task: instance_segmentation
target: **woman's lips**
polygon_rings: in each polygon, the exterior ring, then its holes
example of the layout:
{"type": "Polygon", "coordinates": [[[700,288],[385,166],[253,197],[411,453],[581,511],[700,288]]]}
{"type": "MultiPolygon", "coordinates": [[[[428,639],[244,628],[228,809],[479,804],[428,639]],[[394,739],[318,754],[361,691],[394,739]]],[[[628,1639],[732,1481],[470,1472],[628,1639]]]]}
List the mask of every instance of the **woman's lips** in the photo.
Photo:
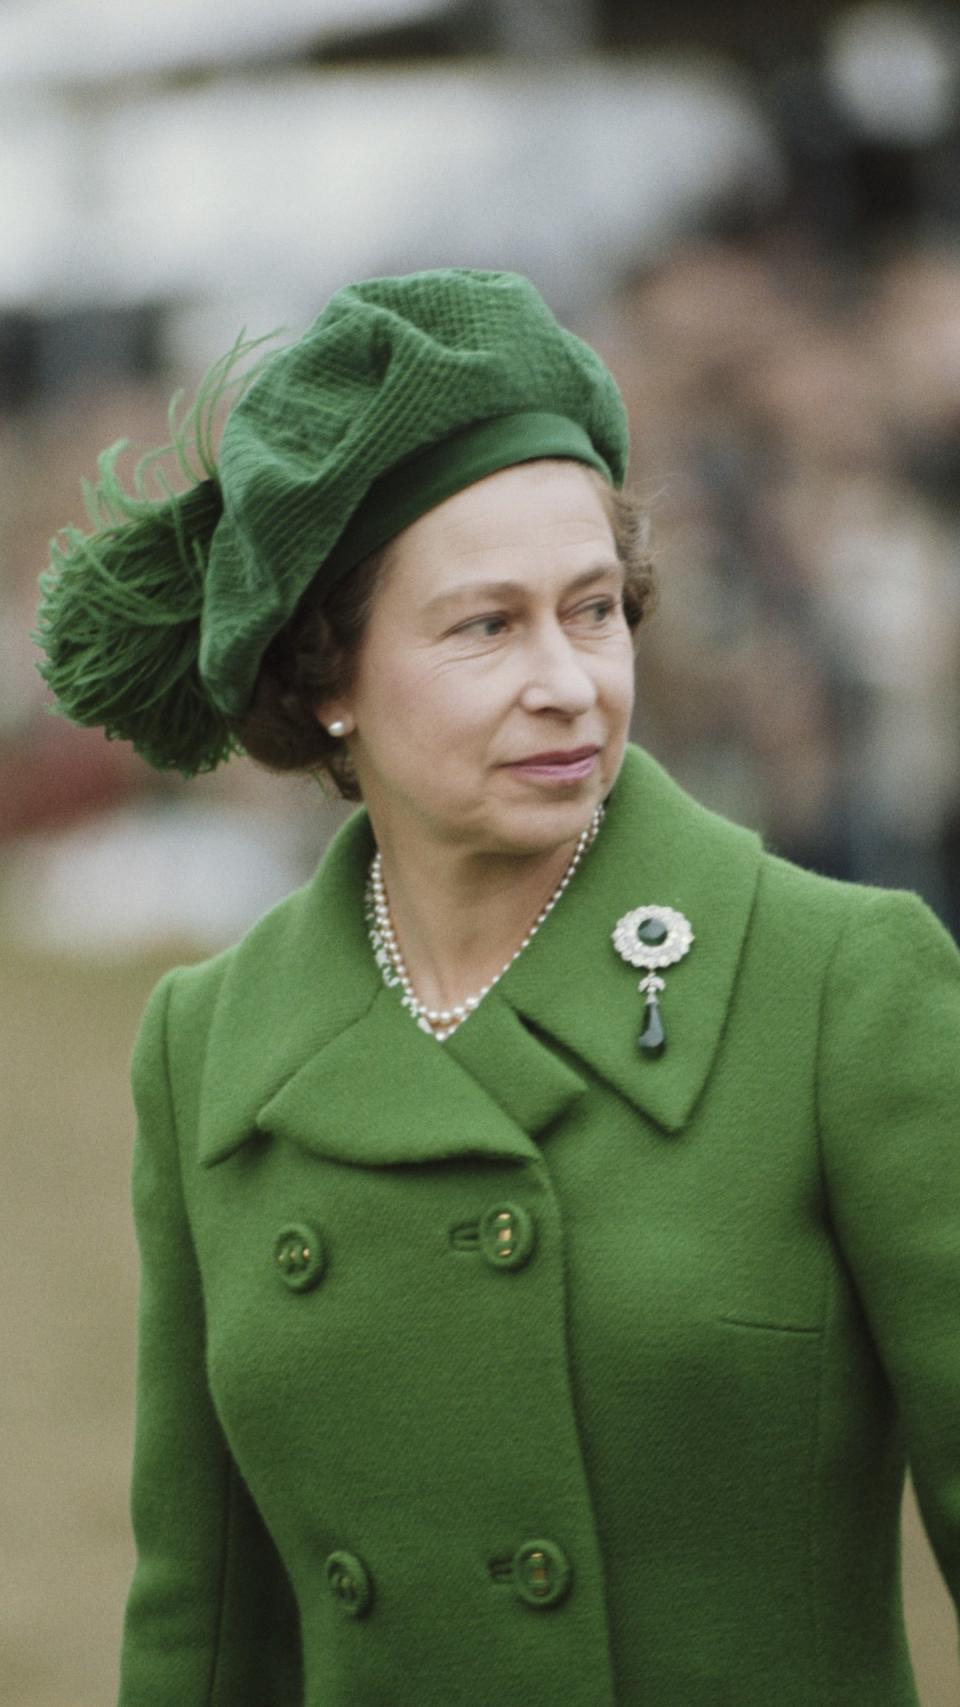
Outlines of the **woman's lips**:
{"type": "Polygon", "coordinates": [[[521,775],[528,777],[571,784],[585,779],[594,771],[599,754],[599,748],[580,748],[569,753],[553,752],[535,755],[530,758],[512,763],[506,767],[521,775]]]}

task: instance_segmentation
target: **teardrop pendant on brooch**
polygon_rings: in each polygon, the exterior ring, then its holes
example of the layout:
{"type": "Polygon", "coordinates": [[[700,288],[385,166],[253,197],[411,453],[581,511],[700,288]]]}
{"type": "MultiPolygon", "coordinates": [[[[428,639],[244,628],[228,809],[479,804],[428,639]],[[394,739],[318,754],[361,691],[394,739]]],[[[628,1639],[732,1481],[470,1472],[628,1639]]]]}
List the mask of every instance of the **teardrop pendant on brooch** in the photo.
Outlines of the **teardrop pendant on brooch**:
{"type": "Polygon", "coordinates": [[[662,1054],[666,1044],[666,1038],[659,1007],[655,995],[651,994],[648,998],[645,1013],[645,1023],[637,1039],[638,1048],[648,1054],[655,1056],[662,1054]]]}

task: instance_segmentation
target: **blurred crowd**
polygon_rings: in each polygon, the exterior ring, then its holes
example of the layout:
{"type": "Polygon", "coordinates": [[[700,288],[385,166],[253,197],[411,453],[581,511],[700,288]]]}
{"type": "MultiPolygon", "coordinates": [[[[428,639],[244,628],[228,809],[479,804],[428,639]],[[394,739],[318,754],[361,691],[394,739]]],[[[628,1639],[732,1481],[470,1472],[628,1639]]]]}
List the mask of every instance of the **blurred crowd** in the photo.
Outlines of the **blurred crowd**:
{"type": "Polygon", "coordinates": [[[960,256],[943,248],[909,244],[850,275],[792,231],[689,244],[622,293],[608,322],[605,348],[625,389],[634,429],[633,483],[651,507],[662,597],[640,655],[640,734],[696,792],[736,818],[761,826],[775,850],[831,875],[919,889],[957,931],[960,914],[960,256]]]}

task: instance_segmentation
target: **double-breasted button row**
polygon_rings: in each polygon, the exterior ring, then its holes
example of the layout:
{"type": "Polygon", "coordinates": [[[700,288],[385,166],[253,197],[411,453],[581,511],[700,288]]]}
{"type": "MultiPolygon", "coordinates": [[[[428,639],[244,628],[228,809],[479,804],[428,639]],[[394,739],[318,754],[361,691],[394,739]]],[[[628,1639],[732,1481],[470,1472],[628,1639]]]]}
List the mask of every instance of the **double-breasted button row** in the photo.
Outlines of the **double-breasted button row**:
{"type": "MultiPolygon", "coordinates": [[[[493,1267],[499,1269],[517,1269],[528,1261],[535,1247],[535,1227],[533,1218],[525,1207],[513,1201],[498,1201],[489,1207],[478,1224],[467,1230],[472,1236],[458,1242],[472,1249],[475,1243],[484,1259],[493,1267]]],[[[283,1226],[277,1234],[274,1243],[274,1265],[282,1281],[294,1292],[307,1292],[322,1278],[326,1264],[326,1250],[322,1235],[314,1223],[297,1221],[283,1226]]]]}
{"type": "MultiPolygon", "coordinates": [[[[567,1594],[571,1583],[572,1571],[568,1558],[558,1544],[545,1537],[524,1541],[514,1554],[510,1564],[510,1573],[517,1595],[529,1605],[540,1608],[556,1604],[567,1594]]],[[[346,1550],[336,1550],[328,1555],[324,1567],[325,1576],[331,1593],[339,1609],[347,1616],[358,1616],[367,1611],[373,1599],[373,1575],[358,1555],[346,1550]]]]}

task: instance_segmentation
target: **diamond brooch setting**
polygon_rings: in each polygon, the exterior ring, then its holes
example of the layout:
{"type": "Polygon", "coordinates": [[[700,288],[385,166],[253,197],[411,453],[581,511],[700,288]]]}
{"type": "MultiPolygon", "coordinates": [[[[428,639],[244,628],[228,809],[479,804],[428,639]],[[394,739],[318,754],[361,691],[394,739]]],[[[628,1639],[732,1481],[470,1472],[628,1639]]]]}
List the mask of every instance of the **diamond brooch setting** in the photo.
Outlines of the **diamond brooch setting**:
{"type": "Polygon", "coordinates": [[[650,904],[631,910],[619,919],[612,933],[612,941],[616,950],[627,963],[646,972],[637,987],[646,999],[644,1024],[637,1038],[637,1046],[644,1054],[660,1056],[666,1047],[666,1035],[657,998],[666,988],[660,970],[676,963],[686,955],[695,939],[691,924],[682,913],[665,906],[650,904]]]}

